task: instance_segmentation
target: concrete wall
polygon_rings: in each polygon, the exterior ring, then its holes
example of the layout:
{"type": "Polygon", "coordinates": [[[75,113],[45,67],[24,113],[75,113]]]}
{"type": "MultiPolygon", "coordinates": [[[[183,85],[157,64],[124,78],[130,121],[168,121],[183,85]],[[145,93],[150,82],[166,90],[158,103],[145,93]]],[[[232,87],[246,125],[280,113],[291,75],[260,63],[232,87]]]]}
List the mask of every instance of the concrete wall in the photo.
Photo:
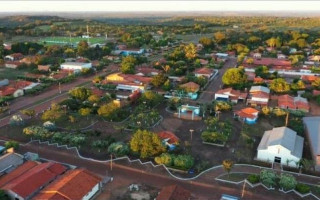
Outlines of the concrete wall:
{"type": "Polygon", "coordinates": [[[82,198],[82,200],[90,200],[100,189],[100,183],[99,183],[93,187],[91,191],[82,198]]]}

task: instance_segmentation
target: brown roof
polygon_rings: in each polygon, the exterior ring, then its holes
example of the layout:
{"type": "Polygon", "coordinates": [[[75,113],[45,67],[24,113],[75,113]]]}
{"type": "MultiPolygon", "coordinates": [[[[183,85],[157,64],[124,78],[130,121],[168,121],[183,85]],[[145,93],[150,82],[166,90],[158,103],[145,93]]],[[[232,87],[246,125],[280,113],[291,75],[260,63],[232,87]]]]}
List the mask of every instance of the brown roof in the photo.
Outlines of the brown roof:
{"type": "Polygon", "coordinates": [[[159,200],[189,200],[191,197],[191,193],[187,190],[179,186],[175,185],[173,185],[169,186],[163,187],[161,191],[156,199],[159,200]]]}
{"type": "Polygon", "coordinates": [[[256,117],[255,113],[256,115],[259,111],[253,108],[249,107],[248,107],[246,108],[245,108],[235,112],[238,115],[243,118],[250,118],[252,119],[256,117]]]}
{"type": "Polygon", "coordinates": [[[181,88],[185,88],[186,90],[190,90],[191,92],[195,92],[199,91],[200,87],[199,85],[193,82],[190,82],[180,85],[181,88]]]}
{"type": "Polygon", "coordinates": [[[43,189],[38,195],[33,198],[35,200],[55,200],[59,199],[74,200],[80,200],[92,190],[95,186],[101,182],[101,178],[84,169],[75,169],[67,172],[62,176],[58,178],[53,182],[43,189]]]}
{"type": "Polygon", "coordinates": [[[14,170],[7,174],[3,176],[1,176],[0,181],[0,187],[1,187],[14,179],[20,176],[24,173],[39,164],[35,163],[37,162],[32,161],[28,161],[26,162],[14,170]]]}
{"type": "Polygon", "coordinates": [[[205,67],[201,68],[199,68],[195,70],[195,73],[198,74],[204,74],[211,75],[213,72],[213,70],[205,67]]]}

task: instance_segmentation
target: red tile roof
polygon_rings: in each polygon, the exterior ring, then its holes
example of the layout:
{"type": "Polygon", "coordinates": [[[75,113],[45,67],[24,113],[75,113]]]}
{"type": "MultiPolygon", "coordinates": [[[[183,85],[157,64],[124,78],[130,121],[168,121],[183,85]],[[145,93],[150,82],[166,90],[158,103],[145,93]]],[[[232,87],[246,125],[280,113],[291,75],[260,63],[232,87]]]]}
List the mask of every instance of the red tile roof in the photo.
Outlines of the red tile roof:
{"type": "Polygon", "coordinates": [[[101,178],[95,175],[84,169],[75,169],[67,172],[63,175],[50,184],[45,188],[36,196],[32,199],[37,200],[56,200],[60,199],[65,200],[63,199],[70,200],[79,200],[81,199],[90,192],[91,192],[94,187],[101,182],[101,178]]]}
{"type": "Polygon", "coordinates": [[[141,95],[141,94],[140,90],[136,90],[131,94],[129,95],[130,101],[133,102],[137,100],[141,95]]]}
{"type": "Polygon", "coordinates": [[[0,187],[1,187],[9,182],[25,173],[25,172],[29,170],[39,164],[35,163],[37,162],[32,161],[28,161],[26,162],[14,170],[7,174],[3,176],[1,176],[0,181],[0,187]]]}
{"type": "MultiPolygon", "coordinates": [[[[263,65],[267,66],[271,65],[276,66],[287,66],[291,67],[291,62],[288,60],[279,59],[275,58],[261,58],[259,59],[253,58],[253,65],[263,65]]],[[[247,60],[245,60],[244,63],[247,63],[247,60]]]]}
{"type": "Polygon", "coordinates": [[[259,98],[264,98],[269,99],[269,93],[264,92],[260,91],[255,91],[257,92],[252,92],[250,93],[252,97],[259,98]]]}
{"type": "Polygon", "coordinates": [[[209,61],[204,59],[200,59],[200,63],[203,65],[205,65],[209,63],[209,61]]]}
{"type": "Polygon", "coordinates": [[[106,92],[105,91],[95,87],[93,87],[92,89],[91,87],[92,94],[96,95],[100,97],[102,97],[106,92]]]}
{"type": "Polygon", "coordinates": [[[52,162],[46,162],[48,163],[43,163],[34,167],[23,174],[17,178],[11,181],[2,187],[2,189],[7,190],[9,190],[15,193],[24,198],[26,198],[33,194],[35,192],[41,187],[47,184],[61,174],[67,170],[67,168],[60,164],[52,162]]]}
{"type": "Polygon", "coordinates": [[[310,108],[308,103],[306,99],[301,97],[292,97],[288,95],[280,95],[282,96],[278,96],[278,106],[284,108],[294,109],[298,109],[307,110],[307,112],[310,108]]]}
{"type": "Polygon", "coordinates": [[[1,87],[0,90],[0,96],[9,96],[13,94],[15,94],[13,93],[17,90],[13,87],[9,86],[3,86],[5,87],[1,87]]]}
{"type": "Polygon", "coordinates": [[[320,95],[320,90],[313,90],[312,94],[314,95],[312,96],[316,96],[320,95]]]}
{"type": "Polygon", "coordinates": [[[160,73],[161,71],[152,67],[139,67],[135,69],[137,70],[136,71],[137,73],[141,73],[145,75],[148,75],[152,73],[160,73]]]}
{"type": "Polygon", "coordinates": [[[253,83],[263,83],[264,81],[264,79],[260,77],[255,77],[253,81],[255,82],[253,83]]]}
{"type": "Polygon", "coordinates": [[[199,68],[195,70],[195,73],[198,74],[202,74],[211,75],[213,73],[213,69],[205,68],[207,67],[201,67],[203,68],[199,68]]]}
{"type": "Polygon", "coordinates": [[[156,199],[159,200],[189,200],[191,197],[191,193],[187,190],[179,186],[175,185],[173,185],[169,186],[163,187],[161,191],[156,199]]]}
{"type": "Polygon", "coordinates": [[[249,107],[247,108],[245,108],[235,112],[235,114],[236,114],[242,118],[248,118],[252,119],[256,118],[258,113],[259,113],[259,111],[253,108],[249,107]]]}
{"type": "Polygon", "coordinates": [[[26,87],[32,84],[32,82],[28,81],[21,80],[23,81],[18,81],[14,83],[14,87],[17,89],[21,89],[26,87]]]}
{"type": "Polygon", "coordinates": [[[190,90],[191,92],[195,92],[199,91],[200,87],[201,86],[193,82],[190,82],[180,85],[181,88],[185,88],[186,90],[190,90]]]}
{"type": "Polygon", "coordinates": [[[139,75],[125,74],[120,74],[119,76],[123,77],[125,81],[132,82],[137,82],[135,81],[141,82],[145,84],[147,84],[151,82],[152,78],[148,77],[138,76],[139,75]]]}
{"type": "Polygon", "coordinates": [[[179,142],[179,138],[173,133],[169,131],[163,131],[156,134],[162,139],[170,139],[167,142],[170,144],[175,144],[179,142]]]}
{"type": "Polygon", "coordinates": [[[305,75],[301,76],[301,79],[304,81],[311,82],[315,81],[318,77],[313,75],[305,75]]]}

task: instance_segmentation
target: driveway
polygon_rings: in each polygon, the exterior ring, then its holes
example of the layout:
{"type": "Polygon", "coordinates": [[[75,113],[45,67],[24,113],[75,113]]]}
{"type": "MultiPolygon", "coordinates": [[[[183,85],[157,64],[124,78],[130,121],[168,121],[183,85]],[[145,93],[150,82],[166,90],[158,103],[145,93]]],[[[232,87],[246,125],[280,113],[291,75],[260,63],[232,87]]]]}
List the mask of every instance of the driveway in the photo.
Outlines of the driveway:
{"type": "Polygon", "coordinates": [[[224,65],[223,68],[219,69],[219,72],[217,76],[211,81],[207,87],[201,94],[197,101],[197,102],[202,103],[210,103],[214,99],[214,95],[218,90],[222,88],[223,83],[222,82],[222,77],[225,72],[227,69],[235,67],[237,63],[237,58],[233,57],[229,57],[229,58],[224,65]]]}

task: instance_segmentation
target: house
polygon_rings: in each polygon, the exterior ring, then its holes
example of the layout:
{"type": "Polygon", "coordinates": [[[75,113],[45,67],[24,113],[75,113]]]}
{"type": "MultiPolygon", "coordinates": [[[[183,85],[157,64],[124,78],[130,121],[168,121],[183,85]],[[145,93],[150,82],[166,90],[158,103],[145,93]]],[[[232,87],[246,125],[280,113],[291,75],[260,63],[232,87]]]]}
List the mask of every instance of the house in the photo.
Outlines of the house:
{"type": "Polygon", "coordinates": [[[22,89],[17,89],[11,86],[3,86],[5,87],[0,87],[0,97],[6,96],[10,96],[12,95],[14,97],[19,97],[24,95],[24,93],[22,89]]]}
{"type": "Polygon", "coordinates": [[[22,66],[22,63],[18,61],[6,61],[5,63],[5,67],[8,68],[15,69],[19,67],[21,64],[22,66]]]}
{"type": "Polygon", "coordinates": [[[302,75],[301,78],[301,80],[305,81],[303,82],[311,83],[317,79],[318,77],[319,76],[309,75],[302,75]]]}
{"type": "Polygon", "coordinates": [[[253,80],[253,83],[256,84],[260,84],[265,83],[265,80],[263,78],[259,77],[255,77],[253,80]]]}
{"type": "Polygon", "coordinates": [[[292,54],[293,54],[297,52],[297,49],[295,48],[290,48],[289,53],[292,54]]]}
{"type": "Polygon", "coordinates": [[[206,67],[201,67],[203,68],[199,68],[194,71],[194,73],[196,77],[200,77],[202,76],[206,77],[210,80],[213,76],[214,74],[214,70],[206,67]]]}
{"type": "Polygon", "coordinates": [[[192,120],[201,120],[202,118],[200,116],[200,106],[194,106],[190,105],[186,104],[188,105],[182,105],[178,107],[178,113],[175,113],[175,116],[179,118],[187,119],[192,120]]]}
{"type": "Polygon", "coordinates": [[[93,198],[93,196],[99,192],[101,188],[101,178],[88,171],[84,169],[74,169],[67,172],[58,178],[43,189],[32,199],[39,200],[43,199],[48,200],[88,200],[93,198]]]}
{"type": "Polygon", "coordinates": [[[24,57],[23,54],[19,53],[15,53],[5,56],[4,60],[5,59],[7,61],[18,61],[22,59],[24,57]]]}
{"type": "Polygon", "coordinates": [[[163,131],[156,134],[162,139],[164,144],[169,147],[170,151],[171,150],[175,149],[176,145],[180,144],[179,143],[179,138],[173,133],[169,131],[163,131]]]}
{"type": "Polygon", "coordinates": [[[270,96],[270,89],[266,87],[262,86],[252,86],[249,92],[249,95],[247,101],[247,105],[256,106],[265,106],[268,104],[270,96]]]}
{"type": "Polygon", "coordinates": [[[257,150],[258,151],[257,155],[257,159],[262,161],[280,163],[283,165],[288,165],[292,167],[298,167],[297,162],[298,164],[302,157],[304,139],[300,136],[298,136],[296,132],[286,127],[279,127],[265,132],[261,140],[257,150]]]}
{"type": "Polygon", "coordinates": [[[304,126],[305,124],[306,137],[311,150],[311,154],[313,159],[314,160],[316,165],[315,167],[317,171],[320,171],[320,116],[315,116],[313,117],[304,117],[303,120],[304,126]]]}
{"type": "Polygon", "coordinates": [[[43,71],[47,72],[51,70],[50,69],[51,65],[38,65],[38,69],[39,71],[43,71]]]}
{"type": "Polygon", "coordinates": [[[228,59],[229,55],[228,53],[216,53],[215,56],[218,56],[216,57],[225,61],[228,59]]]}
{"type": "Polygon", "coordinates": [[[116,55],[121,55],[125,56],[132,55],[140,55],[144,53],[145,51],[146,50],[142,48],[138,49],[132,49],[134,48],[130,49],[126,48],[127,49],[115,50],[113,53],[116,55]]]}
{"type": "Polygon", "coordinates": [[[253,56],[253,58],[260,59],[262,57],[261,53],[254,53],[253,56]]]}
{"type": "Polygon", "coordinates": [[[38,57],[36,56],[28,56],[23,58],[18,62],[24,63],[30,65],[28,64],[35,63],[38,59],[38,57]]]}
{"type": "Polygon", "coordinates": [[[5,86],[9,85],[9,80],[8,79],[4,79],[0,81],[0,88],[1,86],[5,86]]]}
{"type": "Polygon", "coordinates": [[[64,173],[68,169],[60,164],[52,162],[46,162],[48,163],[43,163],[35,166],[21,175],[5,184],[2,188],[12,199],[18,200],[22,200],[29,199],[38,192],[41,188],[46,186],[58,176],[64,173]]]}
{"type": "Polygon", "coordinates": [[[92,63],[88,63],[76,62],[65,62],[60,65],[60,68],[63,70],[72,70],[78,72],[84,69],[88,69],[92,68],[92,63]]]}
{"type": "Polygon", "coordinates": [[[206,65],[210,62],[209,61],[204,59],[200,59],[200,64],[202,65],[206,65]]]}
{"type": "Polygon", "coordinates": [[[320,94],[320,90],[313,90],[312,93],[313,96],[319,96],[320,94]]]}
{"type": "Polygon", "coordinates": [[[200,89],[200,85],[197,84],[193,82],[189,82],[184,84],[183,84],[179,86],[182,90],[183,89],[187,92],[187,96],[190,98],[194,100],[195,99],[197,99],[198,95],[197,93],[200,89]]]}
{"type": "Polygon", "coordinates": [[[238,91],[240,90],[235,90],[231,88],[225,88],[227,89],[222,89],[217,91],[215,94],[215,100],[220,101],[230,101],[236,103],[238,103],[238,101],[242,101],[246,100],[247,96],[247,93],[238,91]]]}
{"type": "Polygon", "coordinates": [[[4,175],[0,177],[0,188],[1,188],[8,183],[22,175],[29,170],[37,165],[38,165],[38,163],[33,161],[27,161],[19,166],[15,169],[11,171],[11,172],[4,175]]]}
{"type": "Polygon", "coordinates": [[[320,60],[320,56],[318,55],[313,55],[308,57],[308,61],[319,62],[320,60]]]}
{"type": "Polygon", "coordinates": [[[286,55],[282,54],[277,54],[277,59],[287,59],[286,55]]]}
{"type": "Polygon", "coordinates": [[[146,67],[137,67],[136,70],[136,74],[134,75],[145,76],[155,76],[161,73],[161,71],[152,67],[148,67],[144,66],[146,67]]]}
{"type": "Polygon", "coordinates": [[[236,117],[242,121],[248,124],[254,124],[258,118],[258,115],[259,111],[253,108],[249,107],[242,109],[234,112],[234,117],[236,117]]]}
{"type": "Polygon", "coordinates": [[[12,152],[10,152],[5,154],[0,157],[0,173],[7,172],[8,172],[17,167],[23,163],[23,156],[19,154],[12,152]]]}
{"type": "Polygon", "coordinates": [[[282,95],[278,96],[278,107],[285,109],[296,110],[300,110],[305,112],[309,112],[310,107],[307,99],[300,96],[294,97],[292,97],[288,95],[282,95]]]}
{"type": "Polygon", "coordinates": [[[156,198],[156,200],[190,200],[192,196],[191,195],[190,191],[189,191],[185,189],[180,186],[176,185],[173,185],[169,186],[163,187],[159,194],[156,198]]]}
{"type": "Polygon", "coordinates": [[[291,62],[288,60],[279,59],[275,58],[262,58],[256,59],[258,58],[253,58],[253,62],[252,64],[248,63],[248,58],[244,60],[244,63],[249,64],[255,66],[262,66],[260,65],[269,66],[282,66],[291,67],[291,62]]]}
{"type": "Polygon", "coordinates": [[[149,84],[151,83],[152,78],[148,77],[143,77],[138,75],[126,74],[119,73],[116,73],[108,75],[104,81],[101,82],[104,84],[113,84],[117,85],[116,88],[118,90],[126,90],[133,91],[137,90],[137,89],[142,91],[142,92],[149,88],[149,84]]]}

